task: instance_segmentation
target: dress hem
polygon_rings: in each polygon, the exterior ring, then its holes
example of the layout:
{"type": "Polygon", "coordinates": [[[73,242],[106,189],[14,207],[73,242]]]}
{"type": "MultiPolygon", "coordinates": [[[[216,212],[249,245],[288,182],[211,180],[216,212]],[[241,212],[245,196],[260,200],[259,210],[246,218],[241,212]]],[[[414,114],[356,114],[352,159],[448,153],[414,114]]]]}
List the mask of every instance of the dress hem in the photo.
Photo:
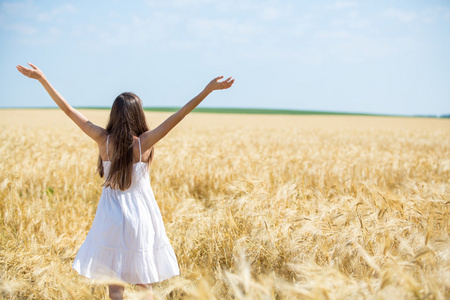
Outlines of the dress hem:
{"type": "MultiPolygon", "coordinates": [[[[156,281],[150,282],[131,282],[123,281],[126,282],[128,284],[152,284],[161,282],[177,276],[180,276],[180,273],[167,277],[164,277],[156,281]]],[[[93,280],[102,280],[86,274],[83,274],[81,271],[74,267],[71,268],[74,270],[80,275],[86,278],[93,280]]]]}

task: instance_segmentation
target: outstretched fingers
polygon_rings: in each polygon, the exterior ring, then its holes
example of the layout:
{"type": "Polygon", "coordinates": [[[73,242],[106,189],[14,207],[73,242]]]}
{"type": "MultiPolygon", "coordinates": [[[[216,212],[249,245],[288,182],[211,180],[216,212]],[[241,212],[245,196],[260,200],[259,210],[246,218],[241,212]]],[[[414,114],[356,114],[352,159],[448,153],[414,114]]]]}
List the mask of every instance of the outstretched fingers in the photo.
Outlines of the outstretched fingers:
{"type": "Polygon", "coordinates": [[[226,89],[230,87],[231,87],[234,82],[234,79],[231,77],[228,78],[224,80],[225,81],[220,82],[221,86],[221,89],[226,89]]]}
{"type": "Polygon", "coordinates": [[[33,69],[37,70],[38,68],[34,65],[32,63],[28,62],[28,65],[32,67],[33,69]]]}
{"type": "Polygon", "coordinates": [[[15,67],[17,68],[17,70],[24,75],[28,77],[30,77],[32,71],[31,70],[31,69],[26,68],[20,65],[19,65],[15,67]]]}

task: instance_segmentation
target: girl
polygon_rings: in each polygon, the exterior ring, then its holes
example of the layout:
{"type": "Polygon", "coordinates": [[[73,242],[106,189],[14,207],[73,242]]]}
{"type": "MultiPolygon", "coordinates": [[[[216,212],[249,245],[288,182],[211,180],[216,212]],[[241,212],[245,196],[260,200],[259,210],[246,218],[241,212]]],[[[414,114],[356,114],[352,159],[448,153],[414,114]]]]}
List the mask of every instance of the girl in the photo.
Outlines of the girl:
{"type": "MultiPolygon", "coordinates": [[[[180,274],[177,259],[166,235],[162,218],[150,185],[148,169],[153,157],[153,146],[160,140],[213,91],[231,87],[234,81],[231,77],[222,81],[223,76],[213,79],[204,90],[152,131],[148,129],[141,101],[138,96],[132,93],[122,93],[114,101],[106,129],[93,124],[77,110],[70,106],[48,81],[41,70],[29,62],[30,68],[17,66],[18,71],[30,78],[37,79],[43,86],[54,101],[79,128],[97,143],[99,148],[98,172],[106,178],[92,227],[77,254],[72,267],[79,273],[89,278],[113,278],[151,290],[151,284],[180,274]]],[[[109,285],[109,296],[113,299],[123,299],[124,286],[119,285],[109,285]]]]}

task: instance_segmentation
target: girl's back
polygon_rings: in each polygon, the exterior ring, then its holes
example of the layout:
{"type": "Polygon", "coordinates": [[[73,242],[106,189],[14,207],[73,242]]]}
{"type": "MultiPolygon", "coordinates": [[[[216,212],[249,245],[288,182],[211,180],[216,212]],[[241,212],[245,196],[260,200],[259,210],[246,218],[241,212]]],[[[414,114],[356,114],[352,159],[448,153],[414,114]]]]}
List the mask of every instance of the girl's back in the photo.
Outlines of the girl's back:
{"type": "MultiPolygon", "coordinates": [[[[94,221],[86,239],[79,251],[74,261],[73,268],[82,275],[92,279],[102,277],[118,279],[131,283],[151,283],[161,281],[180,274],[175,254],[166,235],[161,214],[150,185],[148,170],[148,163],[139,159],[133,164],[131,184],[129,188],[123,191],[104,186],[94,221]]],[[[103,162],[105,177],[108,177],[111,165],[109,150],[109,137],[107,137],[106,158],[103,162]]],[[[140,139],[137,137],[137,148],[138,158],[140,153],[140,139]]]]}
{"type": "MultiPolygon", "coordinates": [[[[102,161],[110,161],[109,157],[114,157],[115,141],[113,136],[110,135],[105,137],[105,141],[99,147],[99,153],[102,161]]],[[[141,154],[139,149],[140,139],[139,137],[133,137],[132,149],[133,157],[133,164],[139,162],[140,160],[143,162],[151,163],[150,158],[150,154],[153,149],[149,149],[141,154]]]]}

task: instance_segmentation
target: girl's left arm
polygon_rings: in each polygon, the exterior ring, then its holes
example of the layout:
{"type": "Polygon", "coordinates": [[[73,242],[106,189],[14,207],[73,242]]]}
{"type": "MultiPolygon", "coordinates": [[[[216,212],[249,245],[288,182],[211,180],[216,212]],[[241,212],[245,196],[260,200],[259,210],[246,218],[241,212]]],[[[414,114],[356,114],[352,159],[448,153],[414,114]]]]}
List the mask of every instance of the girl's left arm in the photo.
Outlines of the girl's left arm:
{"type": "Polygon", "coordinates": [[[106,134],[106,130],[96,125],[91,122],[82,114],[77,110],[70,105],[49,82],[46,78],[42,71],[34,65],[30,63],[28,63],[33,69],[27,68],[20,65],[17,66],[18,71],[24,75],[30,78],[38,80],[46,90],[47,92],[63,112],[86,134],[98,143],[102,142],[106,134]]]}

